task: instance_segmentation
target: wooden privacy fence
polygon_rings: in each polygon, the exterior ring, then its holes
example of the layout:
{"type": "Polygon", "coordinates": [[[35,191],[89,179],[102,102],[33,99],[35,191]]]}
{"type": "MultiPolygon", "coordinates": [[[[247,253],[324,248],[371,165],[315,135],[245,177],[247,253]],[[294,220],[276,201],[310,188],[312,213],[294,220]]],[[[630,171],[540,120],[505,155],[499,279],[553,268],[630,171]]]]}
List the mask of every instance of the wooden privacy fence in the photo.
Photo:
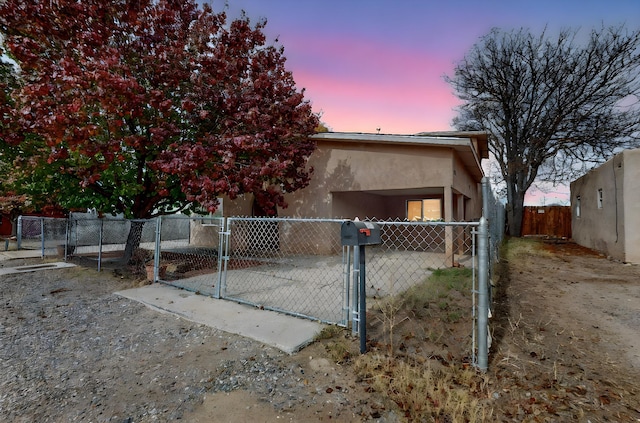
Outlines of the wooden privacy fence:
{"type": "Polygon", "coordinates": [[[570,239],[572,235],[571,230],[571,207],[567,206],[526,206],[524,210],[522,226],[522,236],[533,235],[554,237],[555,238],[565,238],[570,239]]]}

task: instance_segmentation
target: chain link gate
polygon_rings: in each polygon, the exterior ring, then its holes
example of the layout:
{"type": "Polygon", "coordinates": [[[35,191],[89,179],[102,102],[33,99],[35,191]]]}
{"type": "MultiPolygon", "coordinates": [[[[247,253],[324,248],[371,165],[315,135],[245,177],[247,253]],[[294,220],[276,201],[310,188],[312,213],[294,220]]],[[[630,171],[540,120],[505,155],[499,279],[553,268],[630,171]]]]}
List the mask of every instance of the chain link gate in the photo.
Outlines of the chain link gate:
{"type": "Polygon", "coordinates": [[[329,323],[346,324],[347,316],[345,309],[345,270],[343,249],[340,242],[340,226],[344,220],[326,219],[259,218],[234,218],[227,218],[227,241],[224,258],[223,282],[221,297],[271,310],[329,323]]]}
{"type": "Polygon", "coordinates": [[[220,294],[222,270],[222,253],[224,246],[224,231],[225,219],[221,217],[205,217],[201,216],[181,217],[168,216],[161,218],[154,257],[155,274],[154,280],[204,295],[220,298],[220,294]]]}

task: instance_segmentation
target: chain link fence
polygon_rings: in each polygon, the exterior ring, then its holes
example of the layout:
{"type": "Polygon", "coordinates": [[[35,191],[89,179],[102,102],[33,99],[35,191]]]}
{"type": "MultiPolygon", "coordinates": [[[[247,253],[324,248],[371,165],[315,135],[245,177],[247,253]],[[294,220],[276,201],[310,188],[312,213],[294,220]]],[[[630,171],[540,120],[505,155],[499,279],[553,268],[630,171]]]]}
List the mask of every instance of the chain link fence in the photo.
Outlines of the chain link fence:
{"type": "MultiPolygon", "coordinates": [[[[149,280],[161,282],[199,293],[324,322],[356,327],[359,315],[358,304],[357,247],[343,247],[340,239],[342,219],[316,219],[180,216],[173,216],[147,220],[132,220],[105,218],[73,213],[68,219],[20,217],[18,227],[18,248],[41,248],[42,256],[54,254],[95,260],[99,270],[104,263],[110,261],[122,263],[127,245],[133,235],[136,249],[130,252],[128,264],[136,264],[149,280]]],[[[473,300],[471,314],[473,322],[473,350],[486,347],[486,318],[490,297],[490,288],[483,277],[490,280],[491,262],[496,259],[504,225],[504,207],[496,200],[489,188],[484,209],[489,218],[476,222],[436,222],[374,221],[380,228],[381,245],[367,246],[366,277],[366,297],[378,298],[397,295],[426,280],[437,269],[456,267],[471,268],[473,277],[473,286],[469,293],[473,300]],[[478,242],[478,230],[487,232],[487,220],[490,235],[486,235],[482,244],[478,242]],[[477,254],[486,245],[487,252],[477,254]]]]}
{"type": "Polygon", "coordinates": [[[67,219],[32,216],[19,216],[17,227],[17,239],[18,249],[33,250],[40,250],[43,258],[46,256],[64,255],[67,237],[67,219]]]}
{"type": "Polygon", "coordinates": [[[375,221],[380,226],[382,245],[368,247],[367,260],[368,296],[380,296],[393,295],[406,290],[412,286],[423,281],[436,269],[452,267],[475,267],[474,256],[475,239],[473,229],[479,224],[475,223],[443,222],[375,221]]]}
{"type": "MultiPolygon", "coordinates": [[[[448,287],[436,285],[428,279],[436,270],[455,267],[471,269],[472,287],[476,286],[477,272],[476,241],[478,222],[419,222],[397,221],[376,221],[380,231],[381,244],[364,247],[353,247],[353,288],[351,292],[352,333],[361,336],[361,353],[366,349],[360,330],[365,330],[359,319],[367,317],[360,312],[363,305],[360,297],[362,293],[383,307],[394,302],[386,302],[386,298],[399,296],[416,288],[440,304],[446,303],[440,295],[448,296],[448,287]],[[362,271],[366,271],[365,290],[358,290],[358,280],[362,271]],[[366,260],[362,264],[359,254],[366,253],[366,260]]],[[[469,349],[475,351],[475,339],[472,334],[475,327],[474,300],[474,288],[470,287],[457,294],[466,297],[469,303],[467,311],[462,313],[472,318],[462,320],[463,324],[468,324],[469,342],[469,349]]]]}
{"type": "Polygon", "coordinates": [[[485,177],[482,181],[483,203],[483,216],[481,220],[479,242],[478,278],[476,283],[475,277],[472,291],[473,295],[473,363],[480,369],[485,371],[488,367],[488,353],[491,347],[491,333],[489,320],[492,316],[494,287],[496,282],[493,276],[494,266],[499,259],[499,250],[505,231],[505,223],[506,217],[504,204],[499,201],[492,190],[489,179],[485,177]]]}
{"type": "Polygon", "coordinates": [[[99,271],[105,265],[113,263],[121,263],[125,258],[127,243],[134,245],[127,260],[131,265],[136,267],[136,271],[141,272],[145,263],[153,260],[155,246],[157,219],[149,219],[98,218],[89,213],[72,213],[68,219],[68,234],[65,258],[71,256],[94,261],[99,271]]]}
{"type": "MultiPolygon", "coordinates": [[[[67,219],[21,217],[19,227],[21,248],[42,248],[43,254],[94,260],[99,270],[108,262],[121,263],[124,258],[127,240],[133,231],[139,231],[139,244],[129,258],[129,265],[137,266],[149,279],[217,298],[225,298],[263,308],[330,323],[348,326],[357,314],[357,289],[353,271],[354,252],[352,248],[341,246],[340,232],[343,219],[235,218],[171,216],[147,220],[131,220],[111,218],[97,218],[91,214],[74,213],[67,219]]],[[[367,268],[367,296],[379,298],[400,293],[427,279],[434,269],[450,267],[469,267],[475,269],[475,223],[386,221],[375,221],[381,228],[381,245],[368,247],[367,268]]]]}
{"type": "Polygon", "coordinates": [[[505,233],[506,219],[506,211],[505,206],[497,197],[493,191],[489,182],[488,178],[483,178],[482,184],[483,198],[483,216],[487,219],[489,231],[489,248],[490,262],[495,263],[499,257],[499,248],[502,242],[505,233]]]}
{"type": "MultiPolygon", "coordinates": [[[[227,237],[221,296],[260,307],[347,326],[357,315],[357,280],[353,274],[354,251],[341,245],[340,228],[344,220],[320,219],[293,219],[229,218],[227,222],[227,237]]],[[[475,267],[474,254],[474,223],[463,223],[380,221],[382,245],[368,247],[367,272],[367,296],[379,297],[398,294],[425,280],[434,269],[456,266],[475,267]]]]}
{"type": "Polygon", "coordinates": [[[127,240],[133,233],[137,233],[135,241],[136,249],[132,251],[131,263],[136,263],[143,267],[145,262],[153,264],[156,240],[156,227],[158,223],[157,219],[138,220],[111,218],[98,218],[94,215],[89,213],[73,213],[67,218],[57,218],[22,216],[18,217],[17,234],[18,249],[41,249],[41,257],[57,256],[66,260],[70,257],[76,257],[94,261],[99,271],[103,264],[110,262],[121,263],[124,257],[127,240]]]}

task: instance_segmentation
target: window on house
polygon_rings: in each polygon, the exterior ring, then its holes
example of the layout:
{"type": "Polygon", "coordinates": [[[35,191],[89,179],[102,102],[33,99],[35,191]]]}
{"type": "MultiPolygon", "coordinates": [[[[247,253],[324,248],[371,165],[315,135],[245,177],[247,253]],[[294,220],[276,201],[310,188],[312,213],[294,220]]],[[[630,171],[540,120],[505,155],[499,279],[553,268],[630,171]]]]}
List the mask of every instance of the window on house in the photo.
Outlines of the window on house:
{"type": "Polygon", "coordinates": [[[603,207],[603,191],[602,189],[598,189],[597,196],[597,205],[598,209],[602,209],[603,207]]]}
{"type": "Polygon", "coordinates": [[[411,221],[433,221],[442,219],[442,213],[441,208],[442,204],[441,199],[423,199],[421,200],[411,200],[407,201],[407,219],[411,221]]]}
{"type": "Polygon", "coordinates": [[[578,218],[580,218],[581,214],[581,196],[577,196],[576,198],[575,211],[575,216],[578,218]]]}

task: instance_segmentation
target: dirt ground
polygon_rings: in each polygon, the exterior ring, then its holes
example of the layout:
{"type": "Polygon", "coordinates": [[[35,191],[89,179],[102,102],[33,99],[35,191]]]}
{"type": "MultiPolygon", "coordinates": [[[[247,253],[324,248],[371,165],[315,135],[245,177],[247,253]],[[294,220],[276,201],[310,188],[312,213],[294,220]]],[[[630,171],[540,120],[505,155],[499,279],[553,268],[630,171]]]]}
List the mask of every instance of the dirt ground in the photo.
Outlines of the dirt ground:
{"type": "Polygon", "coordinates": [[[503,421],[541,421],[622,422],[640,421],[640,296],[640,267],[610,260],[594,252],[571,243],[544,243],[533,248],[530,243],[514,248],[500,266],[494,323],[494,338],[490,363],[488,391],[497,417],[503,421]]]}
{"type": "MultiPolygon", "coordinates": [[[[95,421],[100,422],[217,422],[250,421],[258,422],[359,421],[399,422],[413,419],[382,391],[373,389],[369,380],[356,370],[358,341],[344,332],[319,341],[291,356],[262,344],[156,312],[112,293],[141,282],[121,268],[100,272],[82,267],[3,276],[0,286],[0,421],[31,422],[95,421]],[[335,355],[338,342],[347,346],[344,356],[335,355]]],[[[477,374],[479,388],[472,393],[490,414],[486,421],[523,422],[627,422],[640,421],[640,273],[640,267],[616,262],[573,244],[532,244],[528,242],[513,247],[497,269],[489,371],[477,374]]],[[[421,314],[415,310],[396,316],[397,357],[410,357],[422,366],[469,367],[469,317],[452,318],[469,299],[462,296],[441,307],[433,306],[421,314]]],[[[369,355],[385,350],[388,327],[380,311],[369,312],[369,355]]],[[[0,262],[5,267],[38,262],[0,262]]],[[[453,421],[442,416],[423,421],[453,421]]]]}

